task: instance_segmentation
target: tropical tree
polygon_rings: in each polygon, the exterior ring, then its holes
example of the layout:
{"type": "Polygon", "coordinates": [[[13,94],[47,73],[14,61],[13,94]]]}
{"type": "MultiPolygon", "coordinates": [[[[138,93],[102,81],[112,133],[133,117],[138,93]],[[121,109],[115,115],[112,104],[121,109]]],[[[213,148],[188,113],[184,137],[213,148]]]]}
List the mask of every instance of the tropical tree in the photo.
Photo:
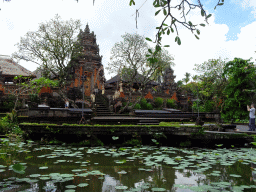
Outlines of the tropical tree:
{"type": "Polygon", "coordinates": [[[185,74],[185,78],[183,78],[183,82],[187,83],[186,84],[187,86],[187,84],[190,80],[191,74],[187,72],[185,74]]]}
{"type": "MultiPolygon", "coordinates": [[[[74,53],[79,53],[79,51],[74,51],[82,48],[76,43],[77,39],[77,35],[79,31],[81,24],[80,20],[75,20],[71,19],[68,21],[64,21],[56,14],[55,17],[49,21],[44,23],[41,23],[37,31],[30,31],[26,33],[25,37],[21,37],[20,42],[15,45],[19,48],[17,52],[13,53],[13,57],[19,60],[24,60],[32,62],[38,65],[43,71],[45,77],[53,76],[59,80],[59,87],[60,85],[59,93],[62,97],[64,101],[67,98],[63,88],[67,84],[68,70],[65,69],[71,59],[71,57],[75,57],[74,53]]],[[[76,106],[71,100],[71,105],[76,106]]]]}
{"type": "MultiPolygon", "coordinates": [[[[157,65],[159,66],[156,70],[152,75],[151,79],[157,81],[158,83],[162,83],[163,81],[163,76],[166,69],[171,68],[173,66],[175,66],[175,63],[173,62],[174,58],[166,49],[162,48],[159,52],[158,51],[155,58],[157,59],[157,65]]],[[[150,63],[148,60],[148,65],[150,65],[150,63]]],[[[155,51],[154,49],[153,51],[155,51]]]]}
{"type": "Polygon", "coordinates": [[[224,75],[223,77],[224,69],[224,68],[226,64],[226,60],[223,60],[220,58],[216,59],[210,59],[207,61],[201,64],[196,64],[194,69],[197,73],[201,74],[194,78],[201,82],[199,88],[200,92],[199,96],[202,101],[202,103],[209,102],[207,103],[214,101],[214,106],[215,110],[220,109],[218,108],[224,106],[219,104],[223,103],[223,102],[225,98],[223,91],[225,88],[228,82],[226,77],[224,75]]]}
{"type": "MultiPolygon", "coordinates": [[[[160,68],[163,68],[163,62],[158,62],[158,60],[153,58],[148,55],[146,55],[147,51],[152,52],[144,37],[137,34],[130,34],[126,33],[123,37],[122,35],[123,41],[116,43],[113,47],[111,51],[111,55],[110,62],[107,68],[111,73],[115,73],[120,75],[121,77],[126,83],[128,85],[129,93],[127,105],[121,110],[118,112],[120,113],[127,108],[130,101],[132,97],[132,90],[134,83],[139,85],[140,95],[136,102],[133,103],[132,108],[139,102],[142,97],[143,91],[148,83],[161,72],[160,68]]],[[[156,47],[160,50],[162,48],[156,47]]]]}
{"type": "Polygon", "coordinates": [[[226,94],[226,98],[224,102],[223,111],[222,116],[226,119],[228,120],[233,119],[243,119],[248,118],[248,113],[246,109],[246,106],[251,104],[252,100],[248,91],[245,90],[250,90],[254,89],[255,91],[255,84],[256,82],[255,77],[256,73],[256,69],[252,62],[251,63],[249,58],[249,60],[245,60],[240,58],[236,58],[232,61],[228,62],[225,66],[223,75],[224,77],[228,77],[228,83],[225,88],[224,93],[226,94]]]}

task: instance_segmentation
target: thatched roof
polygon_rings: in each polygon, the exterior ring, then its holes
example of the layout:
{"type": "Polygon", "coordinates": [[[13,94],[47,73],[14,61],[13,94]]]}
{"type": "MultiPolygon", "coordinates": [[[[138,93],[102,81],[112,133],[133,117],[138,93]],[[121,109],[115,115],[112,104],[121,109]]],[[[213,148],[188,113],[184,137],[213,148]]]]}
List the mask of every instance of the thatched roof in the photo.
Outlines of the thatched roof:
{"type": "Polygon", "coordinates": [[[2,73],[2,75],[15,76],[21,75],[24,76],[33,76],[33,73],[20,65],[13,61],[10,57],[6,57],[0,56],[0,70],[2,73]]]}

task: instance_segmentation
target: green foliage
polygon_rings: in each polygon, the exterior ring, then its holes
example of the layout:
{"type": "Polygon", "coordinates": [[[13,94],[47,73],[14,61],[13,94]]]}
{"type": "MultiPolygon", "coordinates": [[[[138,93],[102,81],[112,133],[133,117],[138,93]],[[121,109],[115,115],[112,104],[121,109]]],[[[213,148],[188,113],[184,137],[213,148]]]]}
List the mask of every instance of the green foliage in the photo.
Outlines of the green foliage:
{"type": "Polygon", "coordinates": [[[147,103],[147,110],[153,110],[153,107],[151,103],[147,103]]]}
{"type": "MultiPolygon", "coordinates": [[[[65,85],[68,75],[68,71],[66,71],[66,67],[70,61],[70,56],[76,55],[77,44],[77,39],[76,35],[79,31],[81,26],[80,20],[75,20],[71,19],[68,21],[63,21],[57,13],[54,18],[44,23],[40,23],[37,31],[30,31],[25,34],[25,37],[22,37],[17,45],[18,51],[13,54],[14,59],[15,58],[33,62],[38,63],[40,68],[48,75],[45,76],[49,77],[49,73],[58,76],[60,82],[59,86],[65,85]]],[[[35,80],[35,82],[40,83],[40,80],[35,80]]]]}
{"type": "Polygon", "coordinates": [[[228,78],[228,82],[229,82],[224,91],[224,94],[225,92],[227,98],[225,100],[223,110],[223,115],[224,119],[230,120],[233,119],[246,119],[247,116],[248,118],[248,112],[246,107],[251,104],[253,97],[247,92],[243,90],[250,89],[255,89],[255,82],[256,84],[255,77],[256,71],[254,66],[252,65],[254,64],[249,61],[251,60],[244,60],[239,58],[235,58],[234,60],[227,63],[224,69],[224,73],[223,76],[227,76],[228,78]]]}
{"type": "Polygon", "coordinates": [[[7,111],[11,111],[14,107],[16,98],[15,95],[11,94],[10,94],[6,97],[5,95],[2,99],[2,102],[1,109],[3,109],[7,111]]]}
{"type": "Polygon", "coordinates": [[[40,99],[38,95],[39,94],[29,94],[29,101],[34,102],[39,104],[40,103],[40,99]]]}
{"type": "Polygon", "coordinates": [[[125,143],[126,145],[137,146],[141,146],[141,140],[137,139],[133,139],[129,140],[125,143]]]}
{"type": "Polygon", "coordinates": [[[141,108],[142,109],[147,109],[147,100],[144,98],[142,98],[140,102],[141,108]]]}
{"type": "Polygon", "coordinates": [[[166,104],[168,108],[172,108],[176,109],[177,107],[176,100],[172,99],[167,99],[167,103],[166,104]]]}
{"type": "Polygon", "coordinates": [[[211,101],[209,100],[205,102],[204,107],[204,111],[201,112],[212,112],[214,109],[214,101],[211,101]]]}
{"type": "Polygon", "coordinates": [[[1,118],[0,123],[0,132],[7,134],[8,133],[13,133],[17,134],[22,133],[22,132],[19,127],[18,124],[16,111],[15,113],[14,109],[11,113],[7,113],[7,115],[6,116],[1,118]]]}
{"type": "Polygon", "coordinates": [[[163,103],[163,99],[161,97],[157,97],[154,99],[154,103],[157,108],[162,107],[163,103]]]}
{"type": "Polygon", "coordinates": [[[138,102],[134,107],[134,109],[141,109],[141,106],[138,102]]]}
{"type": "Polygon", "coordinates": [[[202,101],[199,104],[204,106],[201,108],[205,108],[201,111],[208,111],[217,110],[217,109],[221,110],[221,103],[225,97],[225,95],[223,91],[228,83],[227,79],[224,75],[223,77],[224,69],[224,68],[226,64],[226,60],[222,60],[221,58],[217,59],[210,59],[207,61],[201,64],[195,64],[195,66],[194,70],[198,73],[200,73],[200,76],[196,75],[192,77],[193,81],[192,83],[187,84],[186,88],[190,91],[197,97],[202,101]],[[211,107],[212,103],[210,105],[208,101],[214,101],[213,107],[211,107]],[[205,105],[209,105],[206,108],[205,105]]]}

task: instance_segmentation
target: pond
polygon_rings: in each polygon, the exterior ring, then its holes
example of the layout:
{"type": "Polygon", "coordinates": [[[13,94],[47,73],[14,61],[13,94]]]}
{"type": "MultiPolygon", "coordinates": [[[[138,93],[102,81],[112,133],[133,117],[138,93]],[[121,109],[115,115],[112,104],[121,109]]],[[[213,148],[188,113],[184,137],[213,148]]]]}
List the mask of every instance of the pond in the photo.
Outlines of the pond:
{"type": "Polygon", "coordinates": [[[159,191],[180,192],[203,191],[256,191],[256,151],[252,148],[233,148],[229,149],[221,148],[221,144],[215,149],[161,147],[153,146],[129,147],[116,148],[112,147],[77,147],[66,145],[38,145],[32,141],[15,143],[11,142],[7,139],[1,139],[0,154],[0,191],[28,191],[32,192],[41,191],[53,192],[62,191],[70,192],[75,191],[102,192],[122,192],[135,191],[144,192],[159,191]]]}

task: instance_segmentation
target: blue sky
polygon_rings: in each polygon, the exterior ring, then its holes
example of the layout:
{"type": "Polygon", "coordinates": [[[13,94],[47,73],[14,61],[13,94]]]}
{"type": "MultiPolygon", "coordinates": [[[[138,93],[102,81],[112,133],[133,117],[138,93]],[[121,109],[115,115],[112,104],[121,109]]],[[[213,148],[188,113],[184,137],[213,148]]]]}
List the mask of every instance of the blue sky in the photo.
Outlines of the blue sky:
{"type": "MultiPolygon", "coordinates": [[[[100,48],[100,53],[103,57],[102,64],[106,67],[110,60],[110,51],[115,43],[122,41],[121,35],[128,33],[136,33],[149,38],[154,39],[156,32],[155,27],[159,26],[164,16],[161,12],[157,17],[154,16],[156,10],[152,5],[152,0],[135,0],[136,6],[129,7],[129,0],[95,0],[95,4],[93,7],[93,0],[79,0],[78,4],[75,0],[12,0],[9,2],[0,1],[0,55],[11,55],[16,49],[15,44],[19,42],[21,37],[25,35],[27,31],[35,31],[41,22],[44,22],[53,18],[55,14],[59,14],[63,20],[76,19],[80,19],[83,25],[83,29],[88,21],[90,29],[97,35],[97,42],[100,48]],[[136,29],[135,18],[135,12],[139,7],[138,29],[136,29]],[[145,5],[141,6],[145,1],[145,5]]],[[[209,24],[204,27],[200,27],[201,33],[198,41],[191,32],[183,28],[179,28],[179,32],[182,43],[179,47],[174,41],[176,34],[171,34],[163,37],[162,43],[171,45],[167,49],[174,58],[175,67],[173,67],[176,77],[176,81],[181,80],[187,71],[193,75],[197,74],[193,70],[195,64],[200,64],[211,59],[215,59],[220,57],[223,59],[232,60],[236,57],[247,59],[254,57],[251,61],[255,62],[256,56],[256,0],[225,0],[224,6],[218,6],[215,11],[213,7],[217,4],[218,0],[201,0],[207,12],[214,14],[209,20],[209,24]]],[[[204,22],[199,10],[194,10],[187,16],[195,24],[199,24],[204,22]]],[[[21,65],[32,71],[36,69],[37,65],[23,61],[19,61],[21,65]]],[[[107,80],[116,74],[110,74],[105,70],[107,80]]],[[[175,4],[181,0],[171,0],[175,4]]]]}
{"type": "Polygon", "coordinates": [[[213,9],[216,5],[217,0],[208,0],[205,4],[205,8],[210,12],[214,13],[215,15],[215,23],[220,24],[226,24],[229,28],[229,30],[226,36],[227,36],[227,41],[232,40],[236,40],[238,39],[237,34],[241,32],[241,28],[251,23],[256,20],[255,19],[254,15],[252,12],[254,11],[255,7],[247,5],[248,6],[243,6],[243,2],[247,2],[246,1],[236,0],[226,0],[223,6],[217,6],[215,10],[213,9]]]}

